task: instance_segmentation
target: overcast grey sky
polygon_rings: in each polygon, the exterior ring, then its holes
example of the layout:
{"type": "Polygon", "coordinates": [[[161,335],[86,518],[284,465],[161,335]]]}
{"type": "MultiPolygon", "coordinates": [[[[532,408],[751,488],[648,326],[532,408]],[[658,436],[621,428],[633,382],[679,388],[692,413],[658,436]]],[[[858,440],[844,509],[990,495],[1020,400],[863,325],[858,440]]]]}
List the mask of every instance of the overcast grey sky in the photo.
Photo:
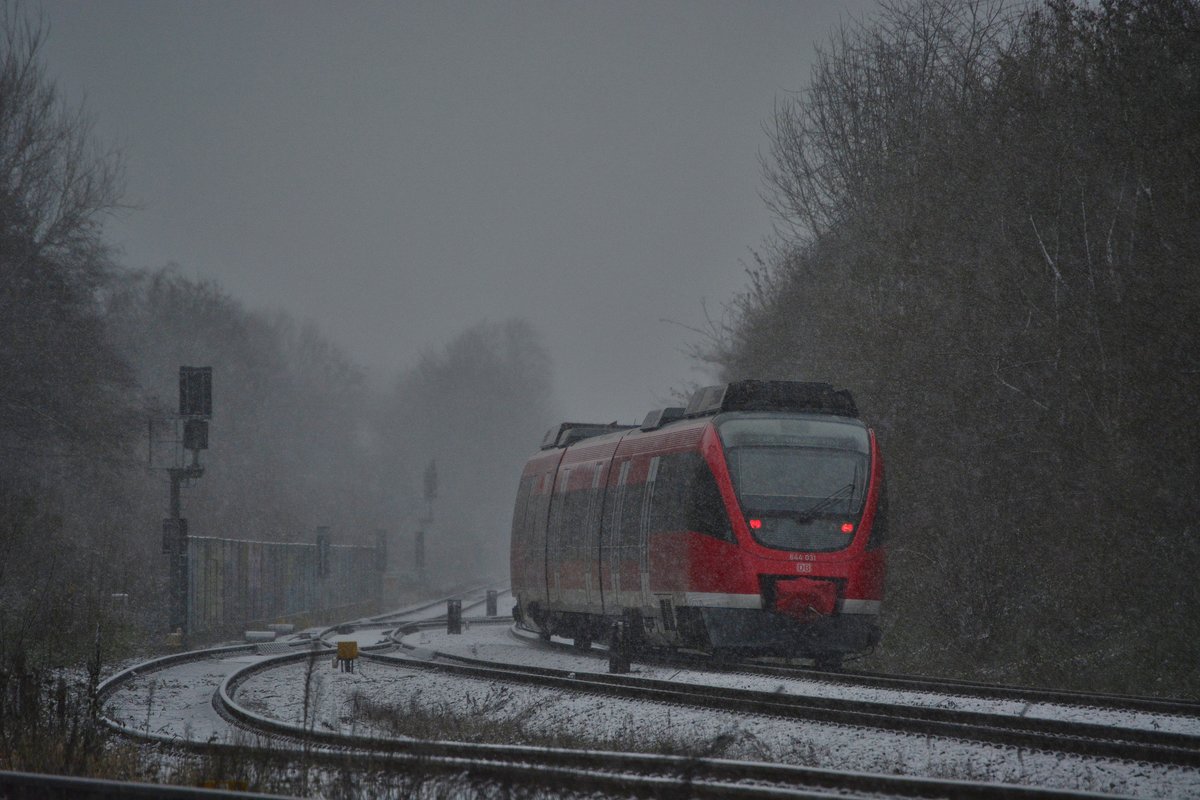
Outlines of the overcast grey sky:
{"type": "Polygon", "coordinates": [[[390,374],[479,320],[526,317],[540,330],[554,358],[558,405],[569,418],[632,421],[667,399],[671,388],[707,379],[682,352],[696,337],[675,324],[702,325],[702,301],[715,311],[745,284],[742,263],[770,228],[771,217],[759,198],[758,153],[767,147],[763,127],[777,99],[804,87],[814,50],[841,20],[871,10],[874,0],[799,0],[795,2],[579,3],[288,3],[32,0],[24,8],[49,22],[48,68],[71,98],[86,95],[101,137],[126,151],[128,200],[139,207],[111,223],[109,233],[131,267],[155,267],[176,261],[186,275],[212,278],[250,307],[283,309],[312,320],[362,364],[390,374]]]}

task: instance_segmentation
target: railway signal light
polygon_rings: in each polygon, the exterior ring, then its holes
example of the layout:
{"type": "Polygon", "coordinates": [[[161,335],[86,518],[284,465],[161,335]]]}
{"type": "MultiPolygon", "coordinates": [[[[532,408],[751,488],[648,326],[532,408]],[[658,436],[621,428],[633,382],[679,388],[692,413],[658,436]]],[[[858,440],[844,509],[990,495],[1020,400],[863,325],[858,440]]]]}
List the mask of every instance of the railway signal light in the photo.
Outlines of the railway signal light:
{"type": "Polygon", "coordinates": [[[181,366],[179,370],[179,415],[185,417],[197,417],[208,418],[212,416],[212,367],[193,367],[181,366]]]}
{"type": "Polygon", "coordinates": [[[195,451],[208,449],[208,421],[201,419],[187,419],[184,424],[183,447],[187,450],[195,451]]]}

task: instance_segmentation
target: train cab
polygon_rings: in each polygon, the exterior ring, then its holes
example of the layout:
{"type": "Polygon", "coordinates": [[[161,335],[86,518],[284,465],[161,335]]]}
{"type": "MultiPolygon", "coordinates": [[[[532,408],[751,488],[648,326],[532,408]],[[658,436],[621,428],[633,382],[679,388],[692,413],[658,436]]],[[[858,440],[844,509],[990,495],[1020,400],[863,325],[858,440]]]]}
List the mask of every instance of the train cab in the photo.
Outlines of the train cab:
{"type": "Polygon", "coordinates": [[[699,390],[686,407],[651,412],[639,427],[564,424],[551,432],[522,472],[513,519],[512,576],[519,620],[534,631],[573,638],[581,647],[605,635],[613,620],[625,620],[641,644],[715,652],[810,657],[829,665],[876,644],[885,567],[886,507],[882,458],[873,431],[860,419],[850,393],[822,384],[768,381],[743,381],[699,390]]]}

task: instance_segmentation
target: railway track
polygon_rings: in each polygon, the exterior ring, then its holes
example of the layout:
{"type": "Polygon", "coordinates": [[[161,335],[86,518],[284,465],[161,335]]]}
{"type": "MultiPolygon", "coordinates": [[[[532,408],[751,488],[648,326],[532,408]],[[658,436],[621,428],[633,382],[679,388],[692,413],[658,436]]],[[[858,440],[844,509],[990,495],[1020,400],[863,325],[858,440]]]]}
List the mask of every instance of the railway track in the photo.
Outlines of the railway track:
{"type": "MultiPolygon", "coordinates": [[[[446,625],[443,617],[433,615],[446,602],[441,600],[323,630],[317,640],[297,645],[322,648],[315,653],[298,649],[232,667],[222,676],[210,702],[217,715],[261,746],[251,747],[185,741],[107,719],[109,726],[123,735],[178,749],[198,748],[210,753],[222,748],[245,755],[248,749],[265,759],[299,759],[344,767],[350,761],[368,761],[376,768],[419,771],[446,777],[469,775],[471,781],[549,789],[558,793],[573,791],[648,797],[667,795],[744,798],[845,796],[1061,798],[1111,797],[1115,795],[974,781],[957,781],[727,760],[549,748],[532,746],[423,741],[356,735],[314,729],[259,714],[238,701],[238,688],[255,675],[314,659],[327,660],[332,638],[377,628],[381,631],[446,625]]],[[[561,670],[490,664],[460,656],[439,656],[437,662],[398,653],[392,641],[362,647],[364,660],[408,670],[437,671],[467,679],[532,685],[653,702],[666,702],[741,714],[757,714],[959,738],[1101,758],[1138,760],[1189,767],[1200,764],[1195,740],[1151,735],[1144,741],[1131,741],[1089,730],[1086,735],[1061,725],[1035,730],[1019,725],[996,726],[993,720],[967,720],[927,711],[896,717],[896,709],[832,703],[827,700],[683,686],[675,683],[593,673],[582,676],[561,670]]],[[[256,649],[252,644],[159,658],[112,677],[101,686],[102,695],[109,697],[126,679],[194,661],[249,657],[256,649]]],[[[737,665],[770,671],[787,668],[737,665]]],[[[477,625],[488,621],[477,618],[468,622],[477,625]]],[[[485,601],[464,604],[466,610],[485,601]]]]}
{"type": "MultiPolygon", "coordinates": [[[[236,700],[238,688],[256,674],[306,660],[309,654],[295,653],[244,668],[225,680],[214,702],[246,731],[287,740],[301,740],[330,749],[350,748],[401,764],[414,764],[441,771],[466,770],[478,778],[518,782],[558,792],[568,790],[652,797],[677,794],[688,797],[717,798],[939,797],[1020,798],[1094,798],[1108,795],[998,784],[849,772],[730,760],[510,745],[392,739],[322,731],[268,717],[246,708],[236,700]]],[[[373,654],[363,656],[378,663],[412,667],[414,661],[373,654]]]]}
{"type": "Polygon", "coordinates": [[[438,652],[439,660],[383,655],[366,655],[375,661],[400,661],[412,668],[436,670],[478,679],[530,684],[624,698],[673,703],[743,714],[763,714],[808,721],[861,726],[911,734],[947,737],[1029,749],[1062,752],[1090,757],[1200,767],[1200,737],[1172,732],[1140,729],[1116,729],[1103,725],[938,708],[765,692],[603,673],[495,663],[459,655],[438,652]]]}
{"type": "MultiPolygon", "coordinates": [[[[949,695],[959,695],[1027,703],[1041,703],[1111,710],[1119,712],[1137,712],[1200,717],[1200,701],[1115,694],[1108,694],[991,684],[967,680],[918,676],[889,675],[885,673],[858,671],[829,672],[799,667],[772,665],[757,661],[747,661],[731,665],[717,664],[710,668],[718,670],[743,671],[782,677],[795,677],[835,684],[841,683],[864,687],[928,692],[949,695]]],[[[699,662],[690,660],[693,665],[699,662]]]]}
{"type": "MultiPolygon", "coordinates": [[[[1092,722],[1098,726],[1131,731],[1131,736],[1138,741],[1170,743],[1174,738],[1171,733],[1154,729],[1169,718],[1177,718],[1180,727],[1200,731],[1200,702],[1178,699],[1106,694],[989,684],[963,680],[849,671],[831,672],[802,667],[766,663],[756,660],[728,662],[675,653],[651,652],[642,654],[642,663],[728,675],[737,675],[799,681],[852,690],[870,689],[914,695],[925,694],[941,698],[945,704],[978,701],[1005,701],[1014,705],[1012,715],[1037,720],[1038,706],[1058,706],[1068,712],[1110,719],[1118,715],[1142,715],[1147,731],[1135,726],[1092,722]]],[[[559,641],[548,641],[514,626],[513,634],[532,646],[579,654],[573,646],[559,641]]],[[[1198,747],[1200,737],[1192,736],[1176,740],[1184,747],[1198,747]]],[[[1054,731],[1057,720],[1048,718],[1046,731],[1054,731]]],[[[935,705],[932,710],[935,715],[940,709],[935,705]]],[[[903,704],[897,700],[886,705],[903,704]]],[[[1004,716],[999,713],[986,716],[1004,716]]]]}

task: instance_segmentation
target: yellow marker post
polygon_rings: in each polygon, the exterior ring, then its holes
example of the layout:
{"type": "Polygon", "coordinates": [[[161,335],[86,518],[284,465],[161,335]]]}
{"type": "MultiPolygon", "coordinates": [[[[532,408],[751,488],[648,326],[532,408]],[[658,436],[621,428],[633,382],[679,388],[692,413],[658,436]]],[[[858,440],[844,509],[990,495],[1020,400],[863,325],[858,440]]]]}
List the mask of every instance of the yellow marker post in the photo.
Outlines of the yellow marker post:
{"type": "Polygon", "coordinates": [[[342,671],[354,673],[354,662],[358,657],[358,645],[357,641],[339,641],[337,644],[337,650],[336,665],[340,667],[342,671]]]}

